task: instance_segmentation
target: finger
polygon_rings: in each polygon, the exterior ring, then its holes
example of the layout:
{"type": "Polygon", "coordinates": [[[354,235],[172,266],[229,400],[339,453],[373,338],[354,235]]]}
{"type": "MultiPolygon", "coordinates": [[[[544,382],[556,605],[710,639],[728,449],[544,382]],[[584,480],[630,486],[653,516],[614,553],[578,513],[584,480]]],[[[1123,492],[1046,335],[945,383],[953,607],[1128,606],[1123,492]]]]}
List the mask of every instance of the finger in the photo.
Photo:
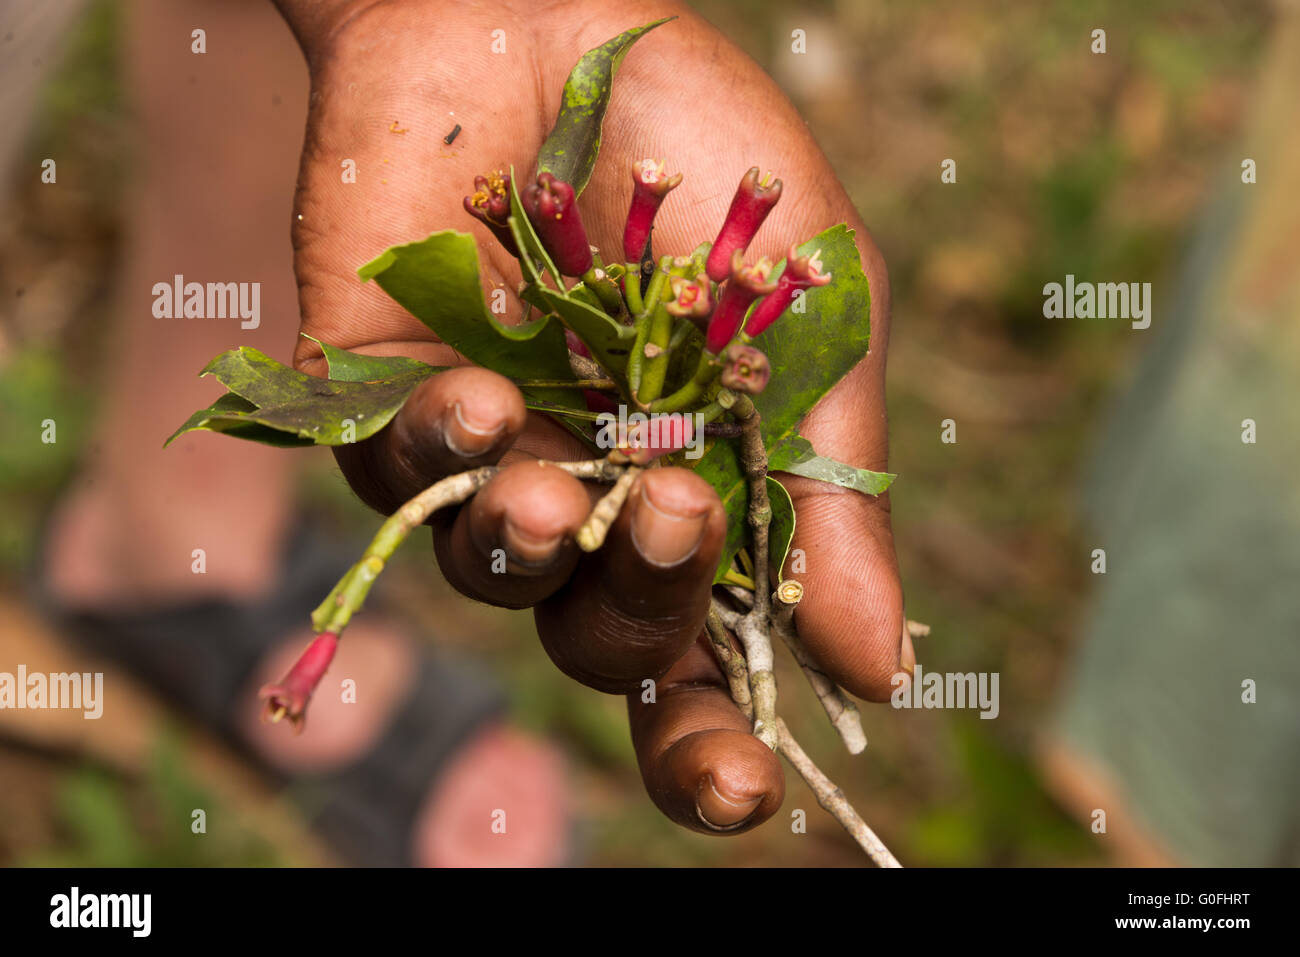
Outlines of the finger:
{"type": "Polygon", "coordinates": [[[362,500],[384,514],[392,514],[399,506],[444,476],[495,463],[520,433],[527,418],[521,392],[504,376],[483,368],[465,367],[442,372],[420,384],[388,425],[368,440],[335,448],[335,456],[347,481],[362,500]]]}
{"type": "MultiPolygon", "coordinates": [[[[902,645],[903,601],[890,520],[888,493],[873,497],[824,482],[781,474],[775,476],[789,489],[798,519],[792,549],[802,549],[802,571],[792,574],[806,586],[795,616],[796,627],[805,645],[829,675],[849,692],[872,701],[886,701],[894,690],[893,677],[901,671],[911,672],[916,657],[902,645]]],[[[866,402],[863,393],[870,388],[871,370],[865,362],[841,382],[802,424],[801,430],[818,452],[862,467],[884,470],[885,464],[883,421],[878,431],[864,423],[866,402]]]]}
{"type": "Polygon", "coordinates": [[[656,685],[654,702],[646,702],[644,693],[628,694],[628,710],[633,743],[647,792],[658,808],[675,823],[703,833],[740,833],[761,823],[777,811],[784,797],[784,776],[776,755],[749,732],[749,723],[731,700],[722,674],[704,638],[699,639],[656,685]]]}
{"type": "Polygon", "coordinates": [[[539,636],[547,653],[562,671],[586,685],[612,694],[638,689],[645,678],[659,679],[699,635],[709,605],[711,584],[725,536],[725,516],[720,500],[705,480],[682,468],[656,468],[643,473],[636,482],[602,549],[582,558],[572,579],[552,597],[538,605],[535,614],[539,636]]]}
{"type": "Polygon", "coordinates": [[[434,525],[434,544],[439,566],[448,582],[467,596],[494,605],[511,608],[528,607],[557,591],[573,572],[580,554],[574,540],[591,507],[589,493],[578,479],[553,466],[533,461],[511,465],[498,474],[451,520],[434,525]]]}

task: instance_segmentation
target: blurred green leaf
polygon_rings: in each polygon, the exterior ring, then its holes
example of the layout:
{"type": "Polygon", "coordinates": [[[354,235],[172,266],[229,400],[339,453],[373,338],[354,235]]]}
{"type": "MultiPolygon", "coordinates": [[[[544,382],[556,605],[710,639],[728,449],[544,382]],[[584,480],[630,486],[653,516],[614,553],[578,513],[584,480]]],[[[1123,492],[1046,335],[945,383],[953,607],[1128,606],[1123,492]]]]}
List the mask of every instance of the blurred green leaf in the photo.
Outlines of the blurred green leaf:
{"type": "Polygon", "coordinates": [[[126,867],[138,865],[142,854],[142,847],[131,821],[131,815],[120,786],[105,774],[97,770],[82,769],[70,776],[60,789],[58,796],[59,815],[84,855],[85,865],[99,867],[126,867]]]}

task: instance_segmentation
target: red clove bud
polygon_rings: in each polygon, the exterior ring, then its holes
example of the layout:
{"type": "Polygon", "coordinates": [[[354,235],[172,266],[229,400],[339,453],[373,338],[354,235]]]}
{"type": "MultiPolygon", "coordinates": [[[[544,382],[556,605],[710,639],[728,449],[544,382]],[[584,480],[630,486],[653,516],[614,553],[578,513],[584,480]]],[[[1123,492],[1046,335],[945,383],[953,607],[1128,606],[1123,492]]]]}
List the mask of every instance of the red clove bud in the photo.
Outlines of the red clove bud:
{"type": "Polygon", "coordinates": [[[486,176],[482,175],[476,176],[474,181],[475,193],[464,198],[464,208],[473,216],[481,222],[492,232],[511,255],[518,257],[518,249],[508,225],[510,213],[510,175],[501,171],[496,171],[486,176]]]}
{"type": "Polygon", "coordinates": [[[670,177],[665,174],[665,162],[652,159],[645,159],[632,163],[634,189],[626,223],[623,240],[625,262],[639,262],[648,242],[658,209],[666,195],[682,181],[682,174],[678,173],[670,177]]]}
{"type": "Polygon", "coordinates": [[[758,167],[752,167],[741,180],[720,231],[711,249],[706,265],[708,276],[718,283],[728,276],[733,252],[746,250],[765,218],[780,198],[783,183],[779,178],[769,183],[772,173],[768,173],[760,184],[758,167]]]}
{"type": "Polygon", "coordinates": [[[677,276],[672,276],[669,281],[673,298],[665,303],[665,309],[671,315],[677,318],[688,318],[698,326],[703,327],[714,306],[711,284],[706,276],[701,275],[692,280],[677,276]]]}
{"type": "Polygon", "coordinates": [[[796,248],[792,246],[788,252],[786,268],[778,279],[775,291],[762,300],[752,314],[745,328],[745,334],[751,338],[756,337],[764,331],[783,314],[800,291],[813,287],[825,285],[831,281],[831,274],[822,273],[822,264],[819,258],[821,250],[816,251],[810,256],[798,257],[796,248]]]}
{"type": "Polygon", "coordinates": [[[706,348],[712,355],[718,355],[739,332],[747,310],[756,298],[772,293],[777,288],[777,284],[768,280],[773,264],[765,257],[752,266],[744,266],[742,250],[737,249],[732,252],[730,279],[723,287],[717,307],[709,324],[706,336],[706,348]]]}
{"type": "Polygon", "coordinates": [[[766,386],[770,377],[770,364],[765,354],[759,350],[743,343],[733,342],[726,350],[723,356],[725,365],[720,380],[723,387],[736,391],[752,394],[759,394],[766,386]]]}
{"type": "Polygon", "coordinates": [[[305,709],[312,695],[334,657],[338,644],[338,636],[331,632],[323,632],[310,644],[280,683],[266,685],[259,691],[259,697],[267,700],[262,717],[274,723],[288,716],[297,733],[301,731],[305,718],[305,709]]]}
{"type": "Polygon", "coordinates": [[[592,267],[593,257],[577,205],[575,192],[570,184],[558,179],[548,172],[538,174],[537,182],[528,186],[521,197],[522,204],[543,245],[562,274],[570,276],[581,276],[592,267]]]}
{"type": "Polygon", "coordinates": [[[646,465],[660,456],[677,452],[689,446],[694,436],[694,416],[690,414],[676,413],[655,416],[646,421],[642,421],[630,427],[625,442],[619,450],[626,456],[629,462],[635,465],[646,465]]]}

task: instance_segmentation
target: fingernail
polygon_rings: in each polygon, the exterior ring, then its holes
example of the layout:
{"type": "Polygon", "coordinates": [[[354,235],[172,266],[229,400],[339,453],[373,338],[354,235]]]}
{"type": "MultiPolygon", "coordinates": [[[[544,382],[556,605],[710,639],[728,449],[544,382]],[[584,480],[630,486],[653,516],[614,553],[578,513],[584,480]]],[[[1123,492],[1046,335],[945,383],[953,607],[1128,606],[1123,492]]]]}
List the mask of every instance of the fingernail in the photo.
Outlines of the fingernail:
{"type": "Polygon", "coordinates": [[[672,567],[688,559],[697,549],[702,538],[707,518],[707,510],[696,514],[682,514],[655,502],[653,489],[654,481],[647,476],[642,479],[640,492],[634,504],[631,525],[632,540],[639,553],[650,564],[664,568],[672,567]]]}
{"type": "Polygon", "coordinates": [[[507,517],[502,524],[502,542],[510,557],[518,563],[525,566],[539,566],[548,564],[553,557],[563,537],[562,533],[545,539],[536,536],[521,529],[507,517]]]}
{"type": "Polygon", "coordinates": [[[717,787],[712,774],[707,774],[699,783],[696,802],[698,815],[703,822],[710,827],[719,830],[731,830],[743,825],[754,813],[762,801],[762,795],[749,799],[730,797],[721,792],[717,787]]]}
{"type": "Polygon", "coordinates": [[[914,673],[916,664],[916,657],[912,639],[904,621],[900,651],[900,668],[911,677],[914,673]]]}
{"type": "Polygon", "coordinates": [[[499,418],[492,422],[479,422],[474,419],[472,413],[467,414],[461,402],[457,401],[443,417],[443,436],[445,444],[454,453],[463,457],[472,458],[485,454],[495,445],[505,426],[505,422],[499,418]]]}

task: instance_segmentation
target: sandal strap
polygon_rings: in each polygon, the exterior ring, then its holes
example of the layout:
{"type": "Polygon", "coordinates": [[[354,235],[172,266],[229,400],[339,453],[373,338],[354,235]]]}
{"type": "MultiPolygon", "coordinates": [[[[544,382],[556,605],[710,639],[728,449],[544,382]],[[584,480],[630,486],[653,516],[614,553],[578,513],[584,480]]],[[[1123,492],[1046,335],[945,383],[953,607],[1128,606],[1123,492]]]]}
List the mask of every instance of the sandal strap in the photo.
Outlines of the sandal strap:
{"type": "Polygon", "coordinates": [[[431,785],[449,761],[479,728],[504,716],[507,700],[487,674],[458,661],[453,668],[430,657],[422,657],[413,690],[392,716],[377,742],[352,765],[328,774],[298,779],[290,790],[315,827],[355,865],[373,867],[412,866],[411,851],[415,822],[431,785]]]}
{"type": "Polygon", "coordinates": [[[223,598],[192,599],[143,609],[128,607],[105,610],[87,610],[63,605],[50,592],[44,570],[44,555],[39,556],[31,578],[31,589],[39,607],[81,647],[120,664],[142,678],[171,703],[235,741],[235,710],[240,695],[264,654],[287,635],[309,623],[304,610],[314,608],[352,563],[350,555],[305,519],[295,523],[282,555],[276,584],[262,600],[240,604],[223,598]]]}

